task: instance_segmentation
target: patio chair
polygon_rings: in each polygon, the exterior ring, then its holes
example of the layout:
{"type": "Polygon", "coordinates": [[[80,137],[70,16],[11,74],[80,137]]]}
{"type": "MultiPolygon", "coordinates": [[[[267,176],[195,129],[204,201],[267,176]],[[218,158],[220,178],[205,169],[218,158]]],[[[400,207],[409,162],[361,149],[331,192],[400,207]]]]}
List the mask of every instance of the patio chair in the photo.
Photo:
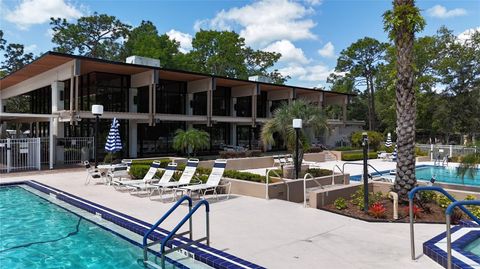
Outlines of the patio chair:
{"type": "MultiPolygon", "coordinates": [[[[194,177],[199,161],[198,159],[189,159],[181,176],[179,180],[177,181],[164,182],[160,181],[159,183],[150,184],[149,186],[151,190],[149,197],[152,199],[152,195],[157,191],[163,201],[163,196],[166,191],[172,190],[172,191],[176,188],[184,186],[190,185],[193,177],[194,177]]],[[[175,199],[175,196],[172,197],[175,199]]]]}
{"type": "Polygon", "coordinates": [[[103,180],[105,183],[105,178],[103,174],[97,169],[94,166],[93,168],[89,162],[90,161],[84,161],[84,165],[86,169],[87,173],[86,182],[85,180],[85,185],[87,185],[89,184],[91,180],[103,180]]]}
{"type": "MultiPolygon", "coordinates": [[[[135,194],[141,191],[147,190],[151,188],[152,188],[152,179],[144,179],[140,182],[132,183],[131,184],[127,184],[126,188],[130,190],[131,194],[135,194]]],[[[165,170],[165,171],[159,181],[159,184],[163,184],[168,183],[172,179],[177,167],[177,163],[172,162],[170,163],[169,163],[165,170]]]]}
{"type": "Polygon", "coordinates": [[[220,185],[221,180],[228,160],[222,159],[217,159],[214,164],[211,172],[205,184],[200,184],[181,187],[176,189],[175,191],[179,191],[186,192],[190,197],[194,192],[198,192],[200,197],[201,195],[205,200],[205,194],[210,191],[212,191],[218,201],[217,187],[224,187],[228,186],[228,194],[227,199],[229,198],[231,186],[230,181],[228,184],[220,185]]]}
{"type": "MultiPolygon", "coordinates": [[[[151,165],[148,171],[144,177],[143,180],[151,180],[155,178],[156,177],[155,175],[157,171],[160,167],[160,162],[156,161],[154,161],[151,165]]],[[[124,188],[129,184],[134,184],[142,182],[142,180],[138,179],[136,180],[113,180],[112,183],[115,189],[120,189],[124,188]]]]}

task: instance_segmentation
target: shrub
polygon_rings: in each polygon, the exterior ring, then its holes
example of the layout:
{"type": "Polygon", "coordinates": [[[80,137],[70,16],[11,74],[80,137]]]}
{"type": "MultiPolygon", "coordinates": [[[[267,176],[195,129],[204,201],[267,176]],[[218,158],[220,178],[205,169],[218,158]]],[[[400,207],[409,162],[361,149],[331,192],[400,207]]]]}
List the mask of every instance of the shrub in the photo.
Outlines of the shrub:
{"type": "MultiPolygon", "coordinates": [[[[150,167],[150,165],[133,165],[130,167],[129,174],[130,174],[132,178],[139,179],[143,179],[147,173],[150,167]]],[[[156,174],[157,177],[161,177],[163,175],[164,171],[162,170],[158,170],[156,174]]]]}
{"type": "Polygon", "coordinates": [[[146,165],[150,166],[154,161],[156,161],[160,162],[160,167],[164,168],[167,167],[168,163],[170,163],[170,159],[166,158],[162,158],[164,159],[150,160],[132,160],[132,166],[139,165],[146,165]]]}
{"type": "Polygon", "coordinates": [[[266,177],[261,175],[247,172],[243,172],[234,170],[225,170],[224,175],[226,177],[230,178],[243,180],[257,182],[265,182],[266,178],[266,177]]]}
{"type": "Polygon", "coordinates": [[[392,145],[391,147],[386,147],[385,144],[382,144],[379,149],[379,151],[383,151],[388,153],[392,153],[394,150],[395,146],[392,145]]]}
{"type": "Polygon", "coordinates": [[[385,218],[386,216],[385,211],[386,213],[386,209],[384,205],[378,202],[375,202],[370,206],[368,211],[369,215],[370,215],[376,218],[385,218]]]}
{"type": "Polygon", "coordinates": [[[438,205],[442,208],[447,208],[452,202],[449,198],[442,194],[443,195],[438,195],[436,201],[438,205]]]}
{"type": "Polygon", "coordinates": [[[313,177],[317,177],[330,176],[332,175],[332,171],[327,169],[314,168],[310,168],[308,169],[307,169],[306,173],[310,173],[313,177]]]}
{"type": "Polygon", "coordinates": [[[424,151],[417,147],[415,147],[415,156],[428,156],[428,152],[424,151]]]}
{"type": "MultiPolygon", "coordinates": [[[[351,161],[362,160],[363,158],[363,153],[361,152],[342,152],[342,156],[341,157],[342,161],[351,161]]],[[[368,154],[368,158],[371,159],[376,159],[378,156],[379,155],[375,152],[369,152],[368,154]]]]}
{"type": "Polygon", "coordinates": [[[426,203],[435,202],[437,198],[437,194],[433,191],[422,191],[424,192],[419,192],[420,198],[420,202],[422,203],[426,203]]]}
{"type": "Polygon", "coordinates": [[[324,148],[322,147],[312,147],[308,148],[305,152],[306,153],[316,153],[323,152],[324,150],[324,148]]]}
{"type": "Polygon", "coordinates": [[[333,150],[338,151],[346,151],[361,150],[361,148],[348,146],[345,146],[341,147],[337,147],[333,150]]]}
{"type": "MultiPolygon", "coordinates": [[[[420,218],[420,214],[423,213],[423,210],[419,207],[417,205],[413,205],[413,214],[415,221],[418,218],[420,218]]],[[[409,216],[410,212],[409,214],[409,206],[405,206],[407,207],[404,207],[403,211],[404,211],[405,216],[409,216]]]]}
{"type": "Polygon", "coordinates": [[[261,157],[262,155],[262,151],[260,150],[249,150],[247,151],[246,152],[246,157],[261,157]]]}
{"type": "MultiPolygon", "coordinates": [[[[467,206],[467,208],[472,214],[478,218],[480,218],[480,206],[467,206]]],[[[465,198],[465,200],[477,200],[476,196],[472,195],[467,195],[465,198]]]]}
{"type": "Polygon", "coordinates": [[[343,197],[341,197],[337,198],[334,202],[334,205],[336,209],[341,210],[343,210],[347,208],[348,207],[346,201],[343,197]]]}
{"type": "MultiPolygon", "coordinates": [[[[382,143],[384,142],[383,134],[373,131],[368,131],[367,130],[369,147],[375,151],[377,151],[382,143]]],[[[361,147],[363,137],[362,134],[365,131],[359,131],[352,134],[351,139],[352,145],[357,147],[361,147]]]]}
{"type": "MultiPolygon", "coordinates": [[[[363,209],[364,207],[364,187],[362,186],[350,197],[352,198],[352,202],[353,204],[358,206],[359,209],[363,209]]],[[[369,192],[369,203],[372,204],[378,202],[382,198],[382,194],[381,192],[373,193],[369,192]]]]}

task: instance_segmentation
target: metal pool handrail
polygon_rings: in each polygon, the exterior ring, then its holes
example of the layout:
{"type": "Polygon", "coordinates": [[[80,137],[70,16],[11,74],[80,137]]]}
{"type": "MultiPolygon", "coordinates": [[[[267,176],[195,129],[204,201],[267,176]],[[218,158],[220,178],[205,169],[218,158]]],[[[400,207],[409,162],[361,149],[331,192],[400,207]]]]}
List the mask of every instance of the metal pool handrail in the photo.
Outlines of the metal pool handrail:
{"type": "Polygon", "coordinates": [[[315,179],[314,178],[310,173],[306,173],[303,180],[304,194],[304,208],[306,208],[306,203],[307,197],[306,199],[307,194],[306,181],[307,177],[311,179],[315,179]]]}
{"type": "MultiPolygon", "coordinates": [[[[342,171],[344,171],[345,165],[349,164],[350,165],[362,165],[363,167],[363,163],[362,163],[347,162],[343,163],[342,167],[342,171]]],[[[381,173],[374,167],[370,164],[366,164],[370,167],[376,172],[377,172],[377,174],[381,175],[381,173]]]]}
{"type": "MultiPolygon", "coordinates": [[[[178,208],[184,201],[188,201],[189,208],[189,212],[193,211],[192,210],[192,206],[193,202],[191,198],[188,196],[183,196],[153,225],[152,226],[145,234],[143,238],[143,242],[142,247],[143,245],[144,262],[148,262],[148,247],[159,243],[162,241],[158,240],[150,243],[147,243],[148,237],[158,226],[178,208]]],[[[190,239],[192,239],[192,221],[190,218],[189,225],[189,231],[188,231],[190,239]]]]}
{"type": "MultiPolygon", "coordinates": [[[[201,242],[206,240],[207,247],[208,245],[209,247],[210,239],[209,214],[210,209],[209,208],[209,204],[207,200],[200,200],[189,212],[177,225],[161,242],[161,246],[160,250],[161,254],[161,264],[162,268],[165,268],[165,258],[166,254],[182,249],[193,244],[201,242]],[[184,225],[187,220],[191,222],[192,216],[203,204],[205,206],[206,214],[206,236],[172,248],[167,251],[165,249],[167,242],[176,236],[182,235],[176,235],[177,231],[184,225]]],[[[190,232],[191,234],[191,229],[190,232]]]]}
{"type": "MultiPolygon", "coordinates": [[[[408,193],[409,203],[410,230],[411,250],[411,256],[412,260],[416,260],[415,253],[414,230],[413,207],[413,200],[417,192],[424,191],[436,191],[444,194],[447,198],[453,202],[457,202],[455,198],[442,188],[437,186],[423,186],[419,187],[415,187],[408,193]]],[[[461,210],[466,214],[473,220],[479,224],[480,224],[480,220],[476,217],[462,205],[458,205],[461,210]]]]}
{"type": "Polygon", "coordinates": [[[446,226],[447,248],[447,269],[451,269],[452,267],[452,263],[451,242],[451,236],[450,217],[453,211],[457,206],[461,208],[465,205],[473,205],[480,206],[480,200],[468,200],[464,201],[458,201],[454,202],[448,206],[445,212],[446,214],[446,226]]]}
{"type": "Polygon", "coordinates": [[[285,180],[284,181],[283,177],[278,174],[275,170],[277,170],[278,169],[269,168],[271,169],[267,169],[266,174],[266,198],[268,201],[269,197],[269,184],[270,172],[272,172],[278,177],[279,177],[286,186],[287,190],[287,201],[291,201],[289,199],[289,186],[285,180]]]}

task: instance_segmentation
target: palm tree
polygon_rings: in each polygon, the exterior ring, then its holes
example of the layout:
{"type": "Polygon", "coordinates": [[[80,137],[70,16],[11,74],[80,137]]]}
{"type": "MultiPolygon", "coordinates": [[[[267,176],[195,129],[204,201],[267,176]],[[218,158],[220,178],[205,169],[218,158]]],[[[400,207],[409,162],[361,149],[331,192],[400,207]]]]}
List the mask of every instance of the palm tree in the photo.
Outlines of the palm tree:
{"type": "Polygon", "coordinates": [[[393,10],[387,11],[384,15],[384,20],[385,30],[389,31],[390,38],[394,41],[396,52],[396,109],[397,117],[396,121],[397,129],[397,137],[398,153],[396,170],[397,170],[394,190],[398,193],[402,200],[406,200],[408,192],[416,186],[415,167],[415,129],[416,111],[415,92],[414,88],[413,49],[415,32],[423,30],[425,22],[421,16],[419,9],[415,7],[414,0],[393,0],[393,10]]]}
{"type": "Polygon", "coordinates": [[[204,131],[195,129],[190,127],[187,131],[179,129],[175,132],[175,136],[173,142],[173,148],[178,151],[187,152],[189,158],[192,151],[195,155],[197,149],[203,149],[208,148],[210,139],[210,137],[208,133],[204,131]]]}
{"type": "Polygon", "coordinates": [[[274,145],[276,141],[274,139],[272,134],[277,133],[282,137],[285,147],[295,155],[295,131],[292,126],[292,120],[296,118],[302,119],[303,123],[303,127],[300,132],[299,163],[300,166],[303,159],[303,152],[310,147],[312,138],[322,133],[327,127],[326,119],[320,107],[302,99],[298,99],[289,104],[285,103],[275,110],[271,119],[264,124],[261,133],[261,138],[264,145],[274,145]]]}

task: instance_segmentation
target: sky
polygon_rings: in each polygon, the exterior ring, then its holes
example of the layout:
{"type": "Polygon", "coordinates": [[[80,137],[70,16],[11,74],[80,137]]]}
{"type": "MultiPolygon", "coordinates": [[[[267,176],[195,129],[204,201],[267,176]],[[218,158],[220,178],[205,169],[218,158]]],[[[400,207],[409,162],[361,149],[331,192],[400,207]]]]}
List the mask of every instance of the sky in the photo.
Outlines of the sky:
{"type": "MultiPolygon", "coordinates": [[[[279,52],[283,55],[275,66],[281,73],[292,77],[286,84],[308,87],[319,87],[326,86],[325,82],[328,75],[334,71],[336,60],[340,52],[358,39],[368,36],[387,42],[387,34],[383,31],[382,14],[392,6],[391,0],[306,0],[302,1],[280,0],[241,1],[237,0],[200,0],[196,1],[178,0],[163,1],[103,0],[90,1],[70,0],[0,0],[0,29],[4,31],[4,38],[10,43],[23,43],[27,51],[38,55],[54,48],[51,42],[52,31],[49,22],[49,17],[61,17],[73,22],[79,17],[90,15],[96,12],[115,16],[125,23],[138,27],[142,20],[150,20],[157,26],[159,33],[167,33],[170,38],[180,42],[182,52],[190,51],[192,38],[199,29],[230,30],[236,31],[244,38],[247,45],[255,49],[279,52]]],[[[480,31],[480,0],[417,0],[416,4],[421,10],[427,24],[424,30],[417,36],[432,35],[442,26],[446,26],[462,39],[473,31],[480,31]]]]}

